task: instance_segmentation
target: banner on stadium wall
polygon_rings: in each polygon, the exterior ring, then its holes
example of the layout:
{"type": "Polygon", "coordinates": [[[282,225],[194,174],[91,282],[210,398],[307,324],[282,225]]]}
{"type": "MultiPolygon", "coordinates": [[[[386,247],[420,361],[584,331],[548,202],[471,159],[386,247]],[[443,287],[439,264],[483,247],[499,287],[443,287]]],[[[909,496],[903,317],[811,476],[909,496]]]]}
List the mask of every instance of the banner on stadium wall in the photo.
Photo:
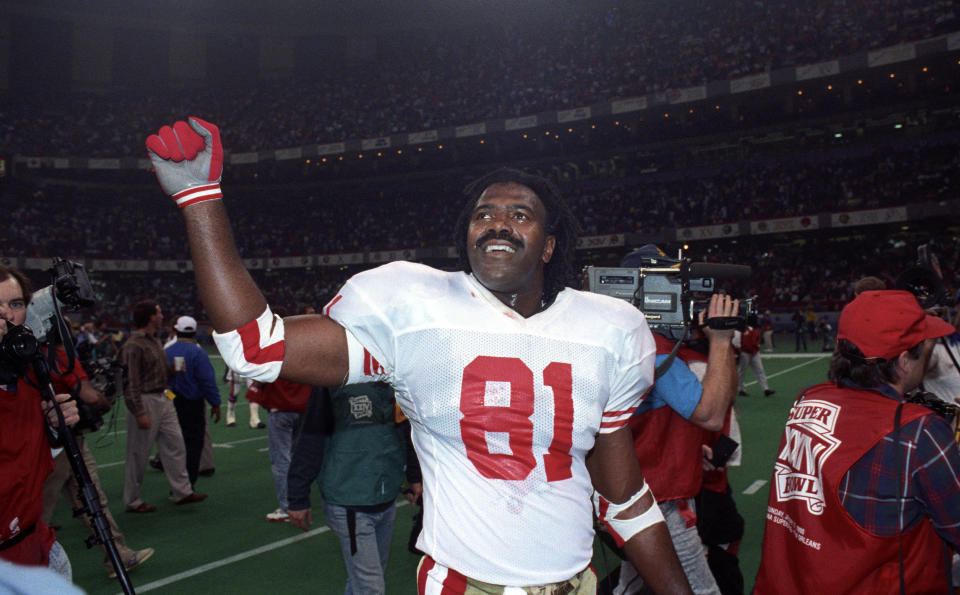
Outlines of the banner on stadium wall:
{"type": "Polygon", "coordinates": [[[625,234],[613,234],[609,235],[586,236],[577,238],[577,242],[576,249],[594,249],[612,247],[621,247],[625,245],[625,234]]]}
{"type": "Polygon", "coordinates": [[[0,178],[5,178],[7,173],[7,159],[4,157],[0,157],[0,178]]]}
{"type": "Polygon", "coordinates": [[[750,233],[755,235],[785,232],[803,231],[817,229],[819,228],[819,219],[815,216],[801,216],[797,217],[782,218],[756,221],[750,221],[750,233]]]}
{"type": "Polygon", "coordinates": [[[302,268],[312,266],[313,262],[313,258],[310,256],[297,256],[293,257],[277,257],[264,259],[264,265],[269,269],[302,268]]]}
{"type": "Polygon", "coordinates": [[[831,214],[831,226],[836,227],[845,227],[907,221],[907,211],[906,207],[893,207],[891,208],[855,211],[831,214]]]}
{"type": "Polygon", "coordinates": [[[295,148],[291,148],[279,149],[275,150],[274,154],[276,160],[283,160],[302,159],[302,147],[297,147],[295,148]]]}
{"type": "MultiPolygon", "coordinates": [[[[68,169],[70,166],[70,160],[67,158],[55,158],[53,161],[53,167],[56,169],[68,169]]],[[[148,164],[151,163],[147,159],[148,164]]]]}
{"type": "Polygon", "coordinates": [[[27,157],[23,159],[26,164],[28,168],[34,169],[38,169],[44,164],[44,160],[39,157],[27,157]]]}
{"type": "Polygon", "coordinates": [[[89,169],[105,170],[103,169],[120,170],[120,160],[115,158],[101,159],[88,159],[88,165],[89,169]]]}
{"type": "Polygon", "coordinates": [[[317,150],[318,155],[323,155],[340,154],[345,152],[346,146],[342,141],[338,143],[333,143],[318,145],[317,150]]]}
{"type": "Polygon", "coordinates": [[[874,67],[916,59],[916,46],[912,43],[908,43],[868,52],[867,57],[867,63],[868,67],[874,67]]]}
{"type": "Polygon", "coordinates": [[[611,102],[611,114],[618,114],[646,110],[648,103],[646,97],[636,97],[626,99],[618,100],[611,102]]]}
{"type": "Polygon", "coordinates": [[[734,223],[723,224],[680,228],[676,228],[677,240],[681,241],[707,239],[712,239],[739,236],[739,226],[734,223]]]}
{"type": "MultiPolygon", "coordinates": [[[[91,270],[96,271],[112,272],[123,271],[146,271],[150,270],[150,261],[146,260],[130,260],[108,259],[95,259],[90,261],[91,270]]],[[[185,270],[175,267],[167,269],[156,269],[159,270],[185,270]]],[[[192,271],[192,263],[189,261],[179,261],[187,263],[192,271]]],[[[178,261],[168,261],[174,263],[178,261]]]]}
{"type": "Polygon", "coordinates": [[[487,129],[485,122],[456,126],[455,129],[455,137],[458,138],[486,134],[487,129]]]}
{"type": "Polygon", "coordinates": [[[763,88],[767,88],[771,86],[771,80],[769,72],[758,74],[731,80],[730,83],[730,91],[732,94],[752,91],[763,88]]]}
{"type": "Polygon", "coordinates": [[[558,123],[564,123],[582,120],[591,118],[591,107],[581,107],[576,109],[562,110],[557,112],[557,119],[558,123]]]}
{"type": "Polygon", "coordinates": [[[363,139],[361,142],[361,150],[370,150],[388,148],[391,146],[390,137],[380,137],[378,138],[363,139]]]}
{"type": "Polygon", "coordinates": [[[240,153],[230,154],[229,158],[229,162],[234,165],[249,164],[253,164],[258,162],[258,152],[247,152],[245,153],[240,153]]]}
{"type": "Polygon", "coordinates": [[[409,249],[407,250],[397,250],[373,252],[369,253],[368,263],[383,263],[401,260],[415,260],[417,251],[413,249],[409,249]]]}
{"type": "Polygon", "coordinates": [[[839,74],[840,70],[839,60],[831,60],[814,64],[800,66],[796,67],[795,77],[798,81],[814,79],[839,74]]]}
{"type": "Polygon", "coordinates": [[[429,142],[436,142],[439,138],[438,130],[429,130],[408,134],[408,144],[419,144],[429,142]]]}
{"type": "Polygon", "coordinates": [[[344,254],[332,254],[318,255],[314,256],[316,265],[327,266],[335,266],[355,264],[361,264],[364,262],[363,253],[346,253],[344,254]]]}
{"type": "Polygon", "coordinates": [[[262,259],[256,258],[251,258],[247,259],[243,259],[243,261],[245,268],[255,270],[259,270],[265,268],[263,265],[262,259]]]}
{"type": "Polygon", "coordinates": [[[666,91],[666,101],[671,104],[675,104],[693,102],[705,99],[707,96],[707,92],[705,84],[700,86],[683,88],[684,89],[670,89],[666,91]]]}
{"type": "Polygon", "coordinates": [[[538,122],[538,118],[535,114],[534,115],[526,116],[508,119],[505,122],[505,130],[517,130],[529,128],[537,126],[538,122]]]}
{"type": "Polygon", "coordinates": [[[946,36],[947,49],[951,51],[960,48],[960,32],[956,32],[946,36]]]}

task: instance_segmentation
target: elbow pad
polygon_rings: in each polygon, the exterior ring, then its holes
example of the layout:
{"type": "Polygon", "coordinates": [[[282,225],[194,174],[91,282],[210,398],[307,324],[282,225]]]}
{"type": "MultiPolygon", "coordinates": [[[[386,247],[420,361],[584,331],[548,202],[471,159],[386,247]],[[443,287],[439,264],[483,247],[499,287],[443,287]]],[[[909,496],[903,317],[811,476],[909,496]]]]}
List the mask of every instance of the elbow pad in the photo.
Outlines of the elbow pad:
{"type": "Polygon", "coordinates": [[[279,375],[285,351],[283,319],[271,312],[269,306],[258,318],[249,322],[238,329],[224,333],[213,332],[213,337],[219,351],[228,367],[245,378],[266,383],[274,382],[279,375]]]}
{"type": "Polygon", "coordinates": [[[644,483],[644,486],[624,503],[616,504],[611,502],[595,491],[593,495],[594,509],[598,520],[614,539],[618,547],[622,547],[630,538],[657,523],[664,522],[664,517],[655,500],[651,506],[643,513],[630,518],[617,518],[618,514],[629,508],[650,491],[648,484],[644,483]]]}

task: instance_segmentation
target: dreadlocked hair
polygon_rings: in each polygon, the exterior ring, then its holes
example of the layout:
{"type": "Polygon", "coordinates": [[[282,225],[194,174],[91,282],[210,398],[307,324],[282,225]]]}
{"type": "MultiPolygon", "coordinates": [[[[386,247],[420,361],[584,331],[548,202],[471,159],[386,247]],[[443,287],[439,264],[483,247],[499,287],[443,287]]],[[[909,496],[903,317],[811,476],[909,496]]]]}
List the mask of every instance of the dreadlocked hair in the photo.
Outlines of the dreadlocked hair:
{"type": "Polygon", "coordinates": [[[471,269],[467,254],[467,233],[473,211],[480,196],[491,185],[512,183],[527,187],[537,196],[544,206],[547,215],[546,234],[555,236],[556,244],[551,260],[544,267],[544,303],[549,305],[566,286],[576,279],[575,249],[579,226],[577,219],[553,182],[541,176],[510,168],[499,168],[469,183],[463,191],[466,199],[463,209],[458,218],[454,233],[454,241],[458,255],[458,269],[470,273],[471,269]]]}

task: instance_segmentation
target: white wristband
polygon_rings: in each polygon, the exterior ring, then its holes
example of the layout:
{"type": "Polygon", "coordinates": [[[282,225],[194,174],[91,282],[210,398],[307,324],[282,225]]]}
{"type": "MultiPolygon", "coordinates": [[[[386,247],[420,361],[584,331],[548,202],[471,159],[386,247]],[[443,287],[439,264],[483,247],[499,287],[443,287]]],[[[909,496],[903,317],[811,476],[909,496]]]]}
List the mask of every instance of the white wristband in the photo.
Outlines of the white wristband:
{"type": "Polygon", "coordinates": [[[644,483],[643,487],[625,502],[618,504],[612,503],[597,492],[594,492],[593,498],[595,512],[600,523],[604,526],[614,539],[618,547],[622,547],[630,538],[657,523],[664,522],[664,517],[655,500],[647,510],[641,514],[630,518],[617,518],[618,514],[628,509],[650,491],[648,484],[644,483]]]}
{"type": "Polygon", "coordinates": [[[181,191],[171,196],[179,208],[183,208],[192,204],[209,200],[222,199],[222,191],[219,183],[213,183],[192,187],[181,191]]]}

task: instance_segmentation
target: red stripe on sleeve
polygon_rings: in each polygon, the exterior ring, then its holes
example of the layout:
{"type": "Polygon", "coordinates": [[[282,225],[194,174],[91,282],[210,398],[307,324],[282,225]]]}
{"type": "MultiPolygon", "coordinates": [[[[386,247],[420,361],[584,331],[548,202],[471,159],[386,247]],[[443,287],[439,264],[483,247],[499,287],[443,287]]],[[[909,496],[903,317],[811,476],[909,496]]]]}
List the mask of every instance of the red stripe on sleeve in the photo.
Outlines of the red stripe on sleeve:
{"type": "Polygon", "coordinates": [[[243,347],[244,358],[249,362],[255,364],[261,364],[279,361],[282,361],[284,353],[284,345],[282,341],[270,345],[263,349],[260,348],[260,334],[259,327],[256,320],[253,320],[236,330],[240,336],[243,347]]]}
{"type": "Polygon", "coordinates": [[[336,303],[342,299],[342,294],[339,294],[334,298],[324,307],[323,312],[324,315],[329,316],[330,310],[336,303]]]}
{"type": "Polygon", "coordinates": [[[638,407],[634,407],[626,410],[616,411],[605,411],[602,413],[602,417],[618,417],[624,415],[633,415],[637,408],[638,407]]]}

